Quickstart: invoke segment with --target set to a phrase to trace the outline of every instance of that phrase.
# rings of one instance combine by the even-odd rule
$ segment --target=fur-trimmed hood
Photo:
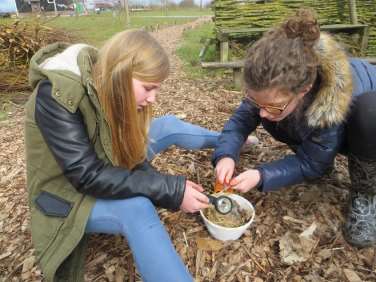
[[[329,35],[325,33],[321,33],[320,38],[315,47],[315,50],[318,56],[320,64],[319,69],[319,74],[321,81],[320,87],[318,92],[312,103],[306,111],[306,115],[309,127],[330,127],[344,121],[351,105],[352,97],[352,75],[349,60],[341,46]]]

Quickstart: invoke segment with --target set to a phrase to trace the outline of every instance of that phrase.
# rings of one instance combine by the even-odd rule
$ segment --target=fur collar
[[[84,48],[89,47],[89,45],[83,44],[74,44],[65,49],[63,52],[59,53],[52,57],[47,58],[47,59],[40,64],[40,68],[47,70],[63,70],[70,71],[76,74],[76,75],[81,76],[81,73],[78,65],[77,58],[80,51]]]
[[[330,127],[338,124],[344,121],[349,110],[352,98],[352,75],[349,61],[344,51],[332,37],[325,33],[321,33],[320,38],[315,48],[317,54],[320,62],[319,73],[321,80],[321,85],[312,103],[308,108],[306,114],[308,125],[312,127]]]

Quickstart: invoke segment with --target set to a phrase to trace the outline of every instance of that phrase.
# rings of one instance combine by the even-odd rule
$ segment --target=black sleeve
[[[80,110],[72,114],[54,100],[51,94],[52,87],[50,81],[45,81],[40,84],[36,98],[35,113],[35,120],[48,146],[62,170],[64,174],[70,182],[79,192],[93,196],[97,198],[110,199],[119,199],[137,196],[144,196],[150,198],[154,204],[170,209],[177,210],[180,206],[183,199],[185,187],[185,178],[181,176],[164,175],[158,172],[146,164],[140,165],[131,171],[118,167],[113,166],[98,158],[94,149],[88,137],[87,130]]]
[[[212,157],[212,162],[215,167],[219,160],[225,157],[232,158],[235,162],[239,162],[239,156],[240,150],[245,141],[250,133],[254,131],[259,124],[260,123],[259,110],[248,102],[245,99],[241,104],[226,123],[220,135],[218,140],[218,144]]]

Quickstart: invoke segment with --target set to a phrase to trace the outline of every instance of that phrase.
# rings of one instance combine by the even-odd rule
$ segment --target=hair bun
[[[288,38],[292,38],[301,37],[305,45],[311,46],[316,42],[320,35],[320,29],[315,15],[313,11],[309,9],[299,9],[296,13],[296,15],[287,19],[282,25],[282,28],[285,32]]]

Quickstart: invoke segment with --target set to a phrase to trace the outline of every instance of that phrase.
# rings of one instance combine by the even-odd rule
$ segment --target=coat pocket
[[[36,256],[40,261],[46,253],[50,246],[55,240],[58,235],[70,212],[73,207],[72,203],[54,194],[42,190],[33,201],[31,209],[31,224],[32,238]]]
[[[35,200],[35,204],[44,215],[58,217],[62,217],[64,218],[68,216],[73,206],[73,204],[53,194],[49,193],[45,191],[42,191],[37,197]]]

